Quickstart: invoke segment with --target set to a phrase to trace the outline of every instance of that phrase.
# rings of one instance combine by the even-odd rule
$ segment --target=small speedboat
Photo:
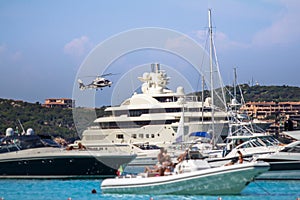
[[[169,175],[151,177],[145,173],[134,176],[127,175],[123,177],[112,178],[103,180],[101,184],[101,189],[103,193],[128,194],[164,194],[187,195],[219,195],[240,194],[243,189],[257,176],[269,170],[269,164],[264,162],[256,162],[240,164],[236,164],[228,166],[223,166],[211,168],[208,162],[202,159],[189,159],[177,164],[173,172]]]

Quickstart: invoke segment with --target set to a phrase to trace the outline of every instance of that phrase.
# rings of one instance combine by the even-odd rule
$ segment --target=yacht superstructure
[[[105,116],[98,118],[94,121],[95,125],[90,127],[83,132],[82,142],[86,145],[93,143],[147,143],[156,144],[160,146],[164,146],[170,144],[176,140],[176,134],[180,119],[184,112],[184,140],[188,140],[189,136],[196,132],[203,131],[209,132],[212,128],[212,108],[211,99],[207,97],[205,101],[200,101],[198,96],[186,95],[183,87],[179,86],[175,92],[167,88],[170,78],[157,62],[156,64],[151,64],[151,72],[145,72],[142,77],[137,77],[143,83],[141,87],[141,93],[135,93],[129,98],[122,102],[120,106],[109,107],[105,109]],[[228,123],[227,118],[227,113],[214,107],[214,126],[218,126],[223,127]],[[217,131],[217,137],[222,133]]]

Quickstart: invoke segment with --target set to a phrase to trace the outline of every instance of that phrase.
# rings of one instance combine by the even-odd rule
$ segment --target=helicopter
[[[94,76],[92,77],[97,77],[89,84],[85,85],[81,79],[78,79],[79,86],[80,90],[90,89],[94,89],[98,90],[100,87],[101,91],[104,87],[111,87],[112,83],[111,81],[103,77],[108,76],[115,75],[111,73],[108,74],[106,74],[99,76]]]

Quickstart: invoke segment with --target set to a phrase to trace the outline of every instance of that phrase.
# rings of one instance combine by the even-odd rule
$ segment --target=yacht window
[[[181,112],[181,108],[166,108],[165,111],[167,113],[180,112]]]
[[[265,142],[267,146],[274,146],[273,142],[269,141],[271,140],[265,139]]]
[[[149,125],[151,121],[134,121],[134,122],[136,125],[141,127],[142,126]]]
[[[278,144],[275,138],[269,137],[268,138],[264,138],[261,140],[265,142],[267,146],[275,146],[273,145]]]
[[[167,97],[152,97],[154,98],[158,101],[163,103],[164,102],[176,102],[177,101],[177,97],[171,96]]]
[[[136,134],[132,134],[131,137],[136,139],[137,137],[137,135]]]
[[[149,134],[144,135],[147,137],[145,138],[149,138]]]
[[[112,112],[114,117],[115,116],[127,115],[127,110],[117,110]]]
[[[155,138],[155,135],[153,134],[151,134],[151,138]]]
[[[117,134],[116,137],[118,139],[124,139],[124,135],[122,134]]]
[[[257,138],[257,143],[258,141],[261,145],[259,146],[266,146],[266,145],[263,140],[262,140],[259,138]]]
[[[247,142],[245,143],[236,149],[250,148],[251,146],[249,142]]]
[[[252,143],[254,147],[258,147],[263,146],[262,144],[255,140],[251,140],[251,144]]]
[[[189,112],[200,112],[200,108],[189,108]]]
[[[111,111],[105,111],[103,116],[107,116],[105,117],[109,116],[112,116],[113,114],[113,112]]]
[[[290,147],[286,147],[281,151],[283,152],[296,153],[300,153],[300,145],[299,144],[296,146]]]
[[[138,109],[134,110],[129,110],[129,116],[132,117],[141,116],[143,114],[148,114],[149,112],[149,110],[147,109]]]
[[[143,138],[144,135],[143,134],[139,134],[139,138]]]
[[[210,108],[204,107],[203,110],[203,112],[211,112],[213,110]]]
[[[290,152],[300,153],[300,147],[298,146],[299,147],[294,147],[292,151]]]

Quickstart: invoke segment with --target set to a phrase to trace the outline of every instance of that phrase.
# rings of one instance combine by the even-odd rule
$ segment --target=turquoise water
[[[142,199],[149,200],[151,199],[156,200],[166,200],[170,199],[179,200],[217,200],[220,196],[185,196],[163,195],[156,195],[152,196],[148,195],[105,195],[101,194],[100,186],[101,180],[16,180],[0,180],[0,199],[9,200],[66,200],[70,199],[75,200],[99,200],[103,199],[108,200],[117,200],[121,199],[132,200],[138,200]],[[221,196],[221,200],[235,200],[239,199],[248,200],[256,199],[273,200],[296,200],[300,195],[300,181],[255,181],[257,182],[250,183],[243,191],[241,195],[227,196]],[[97,193],[92,195],[91,190],[96,189]]]

